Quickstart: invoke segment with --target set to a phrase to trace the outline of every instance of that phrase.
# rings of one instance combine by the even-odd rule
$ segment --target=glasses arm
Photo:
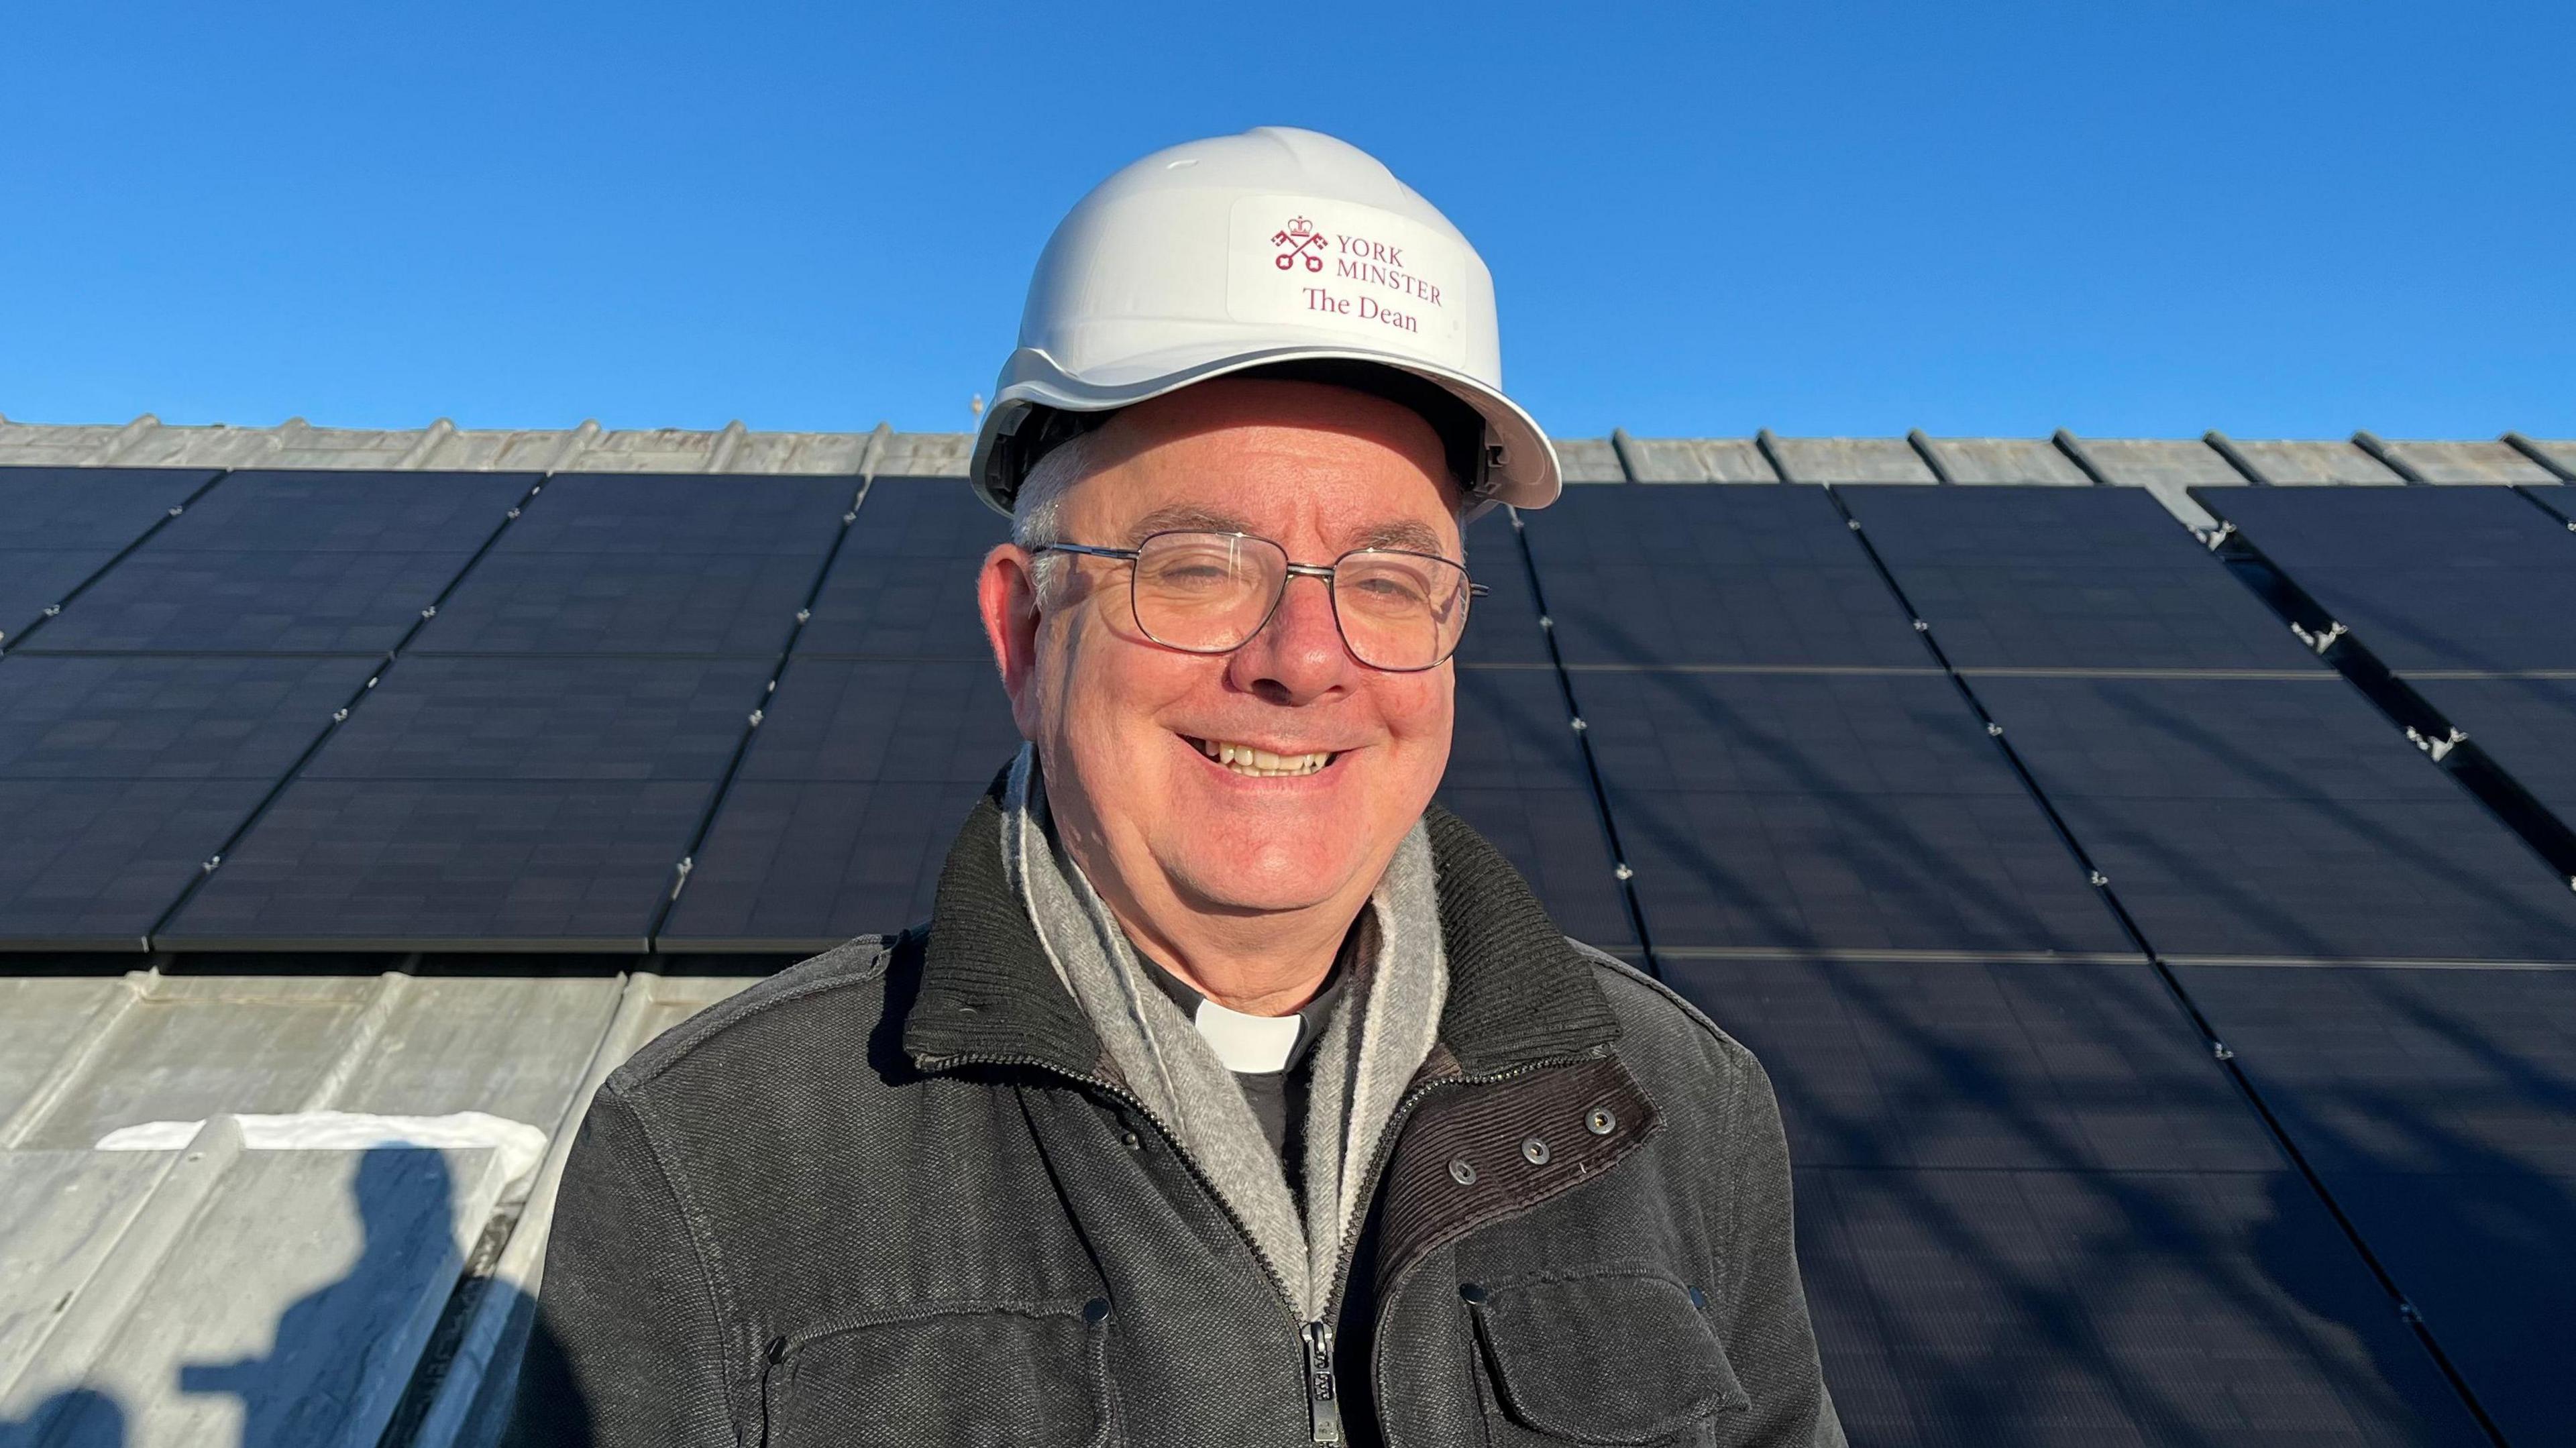
[[[1119,549],[1058,542],[1037,545],[1026,550],[1033,555],[1055,552],[1107,558],[1133,562],[1139,560],[1140,552],[1136,549]]]

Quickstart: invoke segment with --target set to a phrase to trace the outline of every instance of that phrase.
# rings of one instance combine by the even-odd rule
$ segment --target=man
[[[1498,853],[1430,801],[1451,743],[1451,663],[1470,606],[1461,521],[1493,501],[1540,508],[1559,487],[1546,439],[1500,392],[1490,276],[1454,227],[1365,154],[1311,132],[1262,130],[1148,156],[1086,197],[1049,243],[971,473],[1015,527],[980,573],[981,615],[1026,746],[964,823],[925,926],[851,943],[773,978],[658,1040],[605,1084],[566,1175],[519,1419],[529,1441],[623,1445],[1839,1444],[1793,1260],[1786,1153],[1770,1088],[1752,1057],[1656,983],[1563,937]]]

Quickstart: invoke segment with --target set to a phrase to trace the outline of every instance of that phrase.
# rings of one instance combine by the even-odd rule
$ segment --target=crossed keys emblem
[[[1325,238],[1307,217],[1295,217],[1272,238],[1273,245],[1284,248],[1275,259],[1276,268],[1285,271],[1292,270],[1301,256],[1308,272],[1319,272],[1324,268],[1322,251]]]

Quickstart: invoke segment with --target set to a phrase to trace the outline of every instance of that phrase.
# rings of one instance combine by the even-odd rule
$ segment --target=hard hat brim
[[[1460,372],[1412,358],[1348,347],[1288,346],[1154,369],[1137,381],[1115,384],[1072,378],[1039,348],[1015,350],[980,425],[969,467],[969,478],[979,497],[1007,516],[1021,479],[1006,476],[997,442],[1011,433],[1034,407],[1046,407],[1071,412],[1103,412],[1128,407],[1218,378],[1285,362],[1346,361],[1375,364],[1428,380],[1459,398],[1484,420],[1490,445],[1502,448],[1502,461],[1489,464],[1486,484],[1469,507],[1471,515],[1494,501],[1518,508],[1544,508],[1555,500],[1561,489],[1561,471],[1551,443],[1533,418],[1498,390]]]

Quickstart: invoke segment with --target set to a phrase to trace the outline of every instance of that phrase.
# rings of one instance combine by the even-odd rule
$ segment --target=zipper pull
[[[1340,1445],[1345,1442],[1337,1388],[1332,1360],[1334,1333],[1329,1325],[1319,1320],[1306,1323],[1301,1334],[1305,1351],[1306,1378],[1309,1400],[1312,1443]]]

